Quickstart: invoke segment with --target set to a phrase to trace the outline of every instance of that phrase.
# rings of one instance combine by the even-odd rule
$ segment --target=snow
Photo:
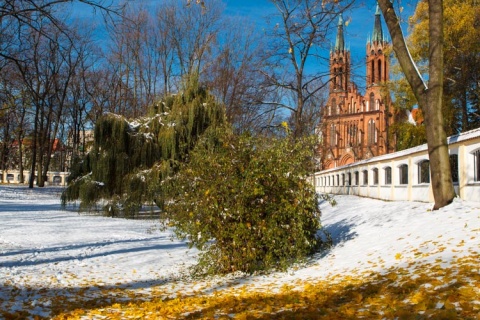
[[[61,296],[72,298],[81,292],[84,299],[105,296],[106,289],[111,296],[116,294],[113,289],[124,289],[139,295],[147,295],[158,287],[174,296],[180,292],[192,292],[200,287],[199,281],[193,282],[186,276],[188,267],[194,264],[198,251],[187,247],[186,243],[175,239],[171,230],[160,230],[156,220],[124,220],[77,213],[73,206],[62,211],[59,198],[62,188],[29,189],[22,186],[0,186],[0,309],[10,311],[29,310],[30,314],[49,317],[54,300]],[[411,202],[388,202],[352,196],[336,196],[337,205],[333,207],[326,201],[321,203],[322,223],[334,238],[334,245],[329,251],[316,255],[308,262],[283,273],[240,277],[233,275],[216,279],[216,289],[228,284],[263,286],[271,290],[300,279],[323,279],[337,275],[357,275],[366,272],[388,273],[393,266],[408,269],[420,264],[440,262],[442,267],[448,266],[456,258],[480,252],[480,203],[468,202],[457,199],[450,205],[437,211],[431,211],[432,204]]]

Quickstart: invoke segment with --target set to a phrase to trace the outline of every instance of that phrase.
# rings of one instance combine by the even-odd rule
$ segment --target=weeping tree
[[[184,162],[199,137],[210,127],[225,125],[225,116],[224,109],[206,89],[200,87],[195,79],[186,84],[182,94],[168,96],[151,106],[148,116],[130,121],[122,116],[110,113],[103,115],[95,124],[94,146],[84,159],[73,166],[68,186],[62,195],[62,204],[80,199],[80,208],[89,210],[100,205],[107,215],[115,216],[119,210],[126,216],[133,217],[145,203],[162,202],[161,181],[176,172],[180,163]]]

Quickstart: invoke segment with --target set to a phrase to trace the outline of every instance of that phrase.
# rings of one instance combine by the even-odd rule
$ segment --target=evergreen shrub
[[[213,274],[223,274],[238,271],[250,273],[270,269],[284,270],[293,262],[299,261],[321,248],[323,243],[319,233],[321,226],[317,195],[308,179],[311,167],[315,141],[311,138],[295,142],[288,138],[255,138],[247,136],[236,136],[217,128],[204,135],[189,155],[189,161],[181,165],[178,174],[164,182],[163,190],[169,195],[163,210],[165,222],[174,228],[178,236],[201,250],[198,264],[194,269],[194,274],[200,275]]]

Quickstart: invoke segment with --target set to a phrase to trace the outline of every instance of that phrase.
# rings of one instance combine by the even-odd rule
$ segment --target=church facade
[[[386,40],[383,34],[381,22],[380,11],[377,5],[373,35],[366,45],[366,92],[362,95],[355,83],[351,81],[351,66],[350,51],[346,49],[343,28],[344,23],[341,15],[339,19],[335,45],[330,54],[330,80],[329,95],[320,126],[321,136],[321,155],[322,169],[328,169],[333,168],[376,156],[394,152],[394,145],[390,140],[388,132],[389,126],[394,122],[393,109],[390,96],[385,89],[385,83],[389,78],[389,61],[384,52],[390,44]]]

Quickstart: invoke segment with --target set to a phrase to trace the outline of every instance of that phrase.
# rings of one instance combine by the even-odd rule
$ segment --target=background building
[[[389,61],[385,53],[389,45],[383,34],[381,23],[380,11],[377,5],[372,38],[367,41],[366,50],[366,91],[364,95],[360,93],[356,84],[351,81],[351,66],[350,51],[346,49],[343,29],[344,23],[342,16],[339,18],[336,41],[330,55],[330,86],[328,103],[324,108],[324,113],[320,129],[322,133],[322,169],[328,169],[352,163],[356,161],[394,152],[394,144],[389,140],[388,129],[394,120],[390,96],[385,89],[385,83],[389,78]]]

